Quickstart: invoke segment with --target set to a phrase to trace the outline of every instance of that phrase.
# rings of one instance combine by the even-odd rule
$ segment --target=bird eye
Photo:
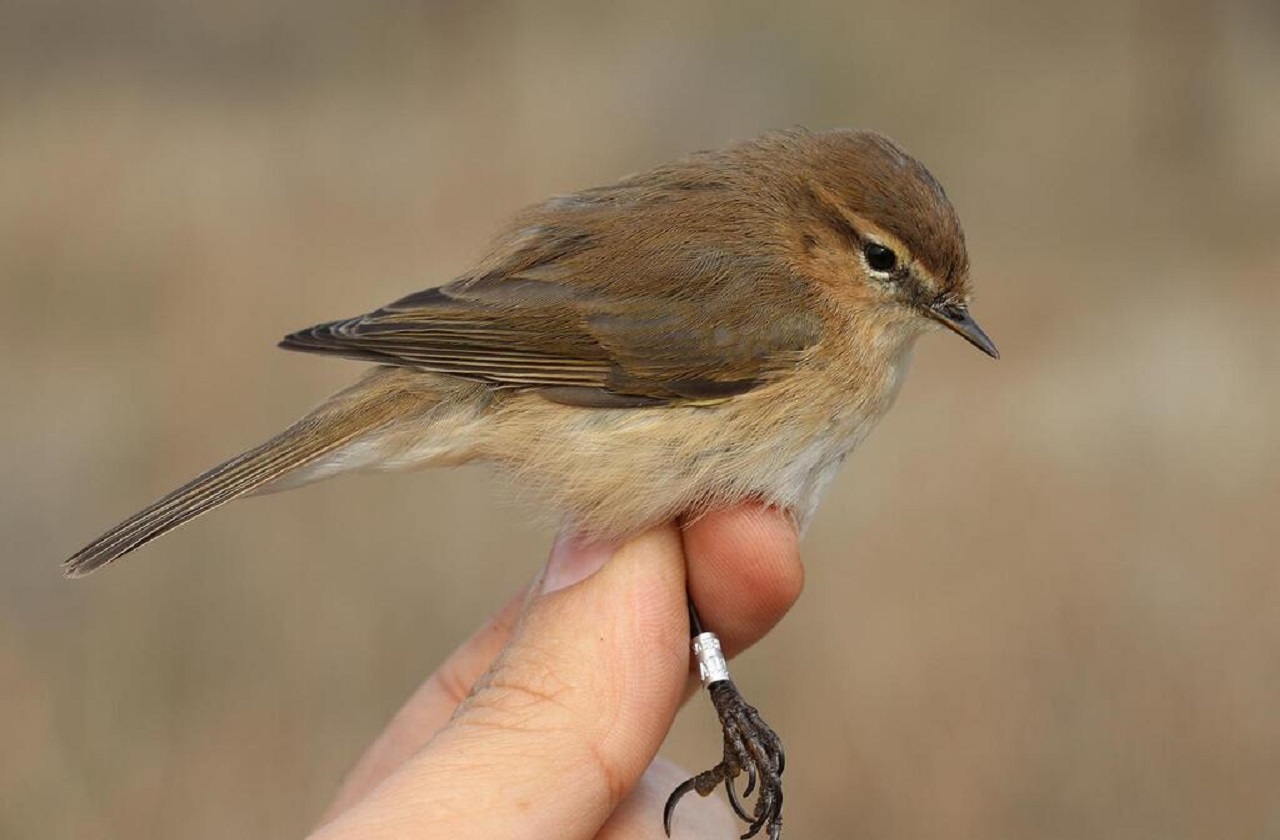
[[[864,246],[863,253],[869,267],[874,271],[884,273],[892,272],[897,267],[897,255],[890,249],[877,243],[868,243]]]

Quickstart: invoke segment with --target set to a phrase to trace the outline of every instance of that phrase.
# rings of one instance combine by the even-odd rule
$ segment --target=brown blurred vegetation
[[[1005,354],[997,365],[944,335],[926,339],[898,407],[845,469],[806,540],[810,590],[780,629],[739,664],[739,678],[788,741],[790,836],[891,838],[1278,837],[1280,829],[1280,576],[1277,572],[1280,371],[1280,12],[1270,0],[903,3],[486,3],[8,0],[0,4],[0,371],[3,394],[0,622],[0,837],[215,838],[300,836],[365,742],[441,657],[538,567],[546,542],[478,471],[348,479],[233,506],[158,543],[108,573],[74,585],[57,577],[57,562],[106,526],[215,461],[271,433],[360,368],[273,350],[277,337],[307,323],[356,313],[459,272],[505,215],[533,199],[601,182],[690,150],[789,125],[875,127],[901,140],[940,175],[965,220],[980,294],[976,311]],[[700,766],[718,749],[709,710],[695,704],[670,739],[673,758]]]

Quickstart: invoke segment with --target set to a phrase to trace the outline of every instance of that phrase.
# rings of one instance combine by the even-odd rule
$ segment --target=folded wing
[[[521,243],[480,271],[444,286],[420,291],[364,316],[321,324],[285,337],[281,347],[412,368],[482,381],[501,388],[540,389],[548,398],[574,404],[608,406],[713,401],[739,395],[792,368],[818,340],[817,307],[800,305],[810,288],[780,262],[759,257],[759,249],[735,249],[731,243],[685,242],[673,247],[642,238],[617,239],[589,227],[542,226],[521,231]]]

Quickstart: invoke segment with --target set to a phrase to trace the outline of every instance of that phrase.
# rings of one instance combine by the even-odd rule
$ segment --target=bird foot
[[[748,840],[767,827],[769,840],[778,840],[781,834],[783,793],[781,779],[785,764],[785,757],[780,739],[763,720],[756,709],[746,702],[732,682],[726,679],[710,684],[709,691],[724,732],[724,752],[722,761],[714,767],[687,780],[672,792],[664,809],[664,827],[669,837],[674,808],[687,793],[694,790],[701,796],[709,796],[719,785],[724,784],[733,811],[749,825],[741,840]],[[748,785],[740,798],[734,781],[745,772]],[[756,791],[756,796],[752,810],[748,812],[742,801]]]

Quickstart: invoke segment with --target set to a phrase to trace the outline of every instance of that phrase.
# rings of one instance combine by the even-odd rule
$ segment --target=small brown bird
[[[360,469],[401,469],[479,461],[500,465],[562,517],[564,528],[606,539],[743,500],[761,500],[788,509],[804,524],[842,460],[889,408],[902,383],[916,338],[930,328],[945,325],[994,358],[997,349],[969,314],[969,265],[961,225],[942,188],[924,166],[888,139],[872,132],[795,130],[770,134],[717,151],[698,153],[615,183],[548,200],[519,213],[476,267],[444,286],[417,292],[364,316],[326,323],[286,336],[281,347],[372,362],[377,366],[282,433],[207,472],[116,526],[64,563],[68,576],[85,575],[201,514],[242,495],[269,492]],[[708,686],[726,731],[724,761],[677,789],[665,814],[688,789],[707,795],[723,781],[751,836],[767,825],[774,839],[781,830],[781,744],[726,678]],[[732,788],[733,778],[744,772],[761,787],[752,814],[745,812]],[[702,630],[691,603],[694,632]]]

